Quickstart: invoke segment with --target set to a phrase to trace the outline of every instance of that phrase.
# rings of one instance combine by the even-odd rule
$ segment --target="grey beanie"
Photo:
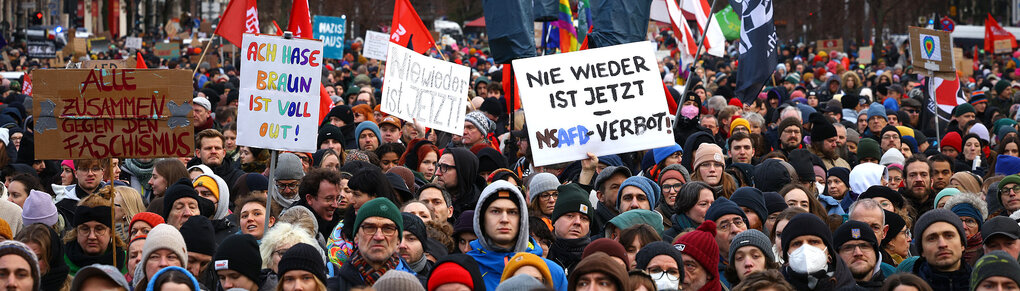
[[[292,153],[284,153],[279,155],[275,175],[275,179],[280,180],[299,180],[303,178],[305,174],[303,171],[303,165],[301,159],[296,155]]]
[[[529,203],[533,202],[537,197],[540,194],[546,191],[555,190],[560,186],[560,182],[556,176],[550,173],[539,173],[531,177],[528,187],[528,191]]]
[[[494,122],[488,118],[485,114],[480,111],[473,111],[465,114],[465,121],[472,123],[481,133],[483,137],[486,136],[494,130],[496,126]]]
[[[675,170],[680,172],[684,178],[684,182],[690,182],[691,180],[690,174],[688,170],[680,164],[673,164],[665,167],[660,171],[659,176],[655,180],[661,183],[663,174],[664,173],[671,170]]]
[[[754,246],[760,249],[763,254],[767,257],[767,261],[775,261],[774,254],[772,250],[773,246],[767,235],[756,229],[749,229],[737,234],[731,241],[729,250],[728,261],[732,263],[734,258],[735,252],[742,247],[747,246]]]
[[[854,129],[850,128],[846,128],[847,133],[846,134],[847,138],[847,142],[853,143],[856,144],[860,141],[860,134]]]
[[[601,188],[601,184],[611,177],[613,175],[618,173],[629,177],[633,175],[629,168],[621,166],[609,166],[604,169],[597,175],[595,180],[593,186],[595,190],[599,190]],[[686,181],[690,181],[689,179]]]
[[[404,271],[396,270],[392,270],[387,272],[377,280],[373,286],[374,290],[381,291],[426,291],[415,275]]]
[[[531,290],[540,289],[546,287],[536,278],[526,274],[518,274],[503,281],[499,283],[495,289],[497,291],[525,290]]]
[[[913,240],[914,247],[919,253],[923,253],[923,244],[921,243],[924,231],[935,222],[946,222],[952,224],[956,229],[962,245],[966,245],[966,235],[962,224],[962,220],[954,213],[948,209],[940,208],[939,209],[929,210],[918,218],[914,225],[912,237],[917,239]]]

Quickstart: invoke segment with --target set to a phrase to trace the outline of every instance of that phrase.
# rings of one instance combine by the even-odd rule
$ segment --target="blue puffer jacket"
[[[475,259],[479,266],[484,281],[486,286],[486,290],[490,291],[495,290],[498,284],[500,283],[506,260],[514,256],[517,253],[507,252],[501,252],[483,249],[478,240],[475,240],[469,243],[472,249],[467,254]],[[560,291],[567,291],[567,280],[563,268],[551,260],[543,258],[546,263],[552,277],[555,290]],[[543,251],[541,247],[537,245],[533,239],[529,239],[528,247],[526,252],[534,254],[541,257]]]

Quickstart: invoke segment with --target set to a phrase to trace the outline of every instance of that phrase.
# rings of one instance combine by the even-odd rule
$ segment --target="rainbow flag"
[[[568,0],[559,0],[559,7],[558,20],[554,23],[559,29],[559,37],[561,53],[576,51],[578,50],[577,33],[573,23],[572,10]]]

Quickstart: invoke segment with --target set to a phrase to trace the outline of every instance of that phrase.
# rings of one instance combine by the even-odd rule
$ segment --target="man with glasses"
[[[838,227],[833,235],[833,244],[836,249],[838,254],[848,267],[859,287],[875,289],[881,287],[885,278],[880,268],[878,267],[881,260],[878,242],[870,226],[866,223],[858,221],[849,221]]]
[[[74,161],[75,168],[78,170],[74,172],[77,183],[66,187],[64,193],[57,197],[56,206],[60,215],[64,218],[64,221],[74,221],[75,208],[79,201],[89,195],[96,192],[101,186],[105,185],[104,180],[106,178],[105,171],[109,164],[109,160],[91,159],[80,159]],[[64,230],[69,230],[73,225],[67,223]]]
[[[272,201],[284,208],[288,208],[300,199],[297,194],[301,179],[304,177],[303,165],[299,157],[292,153],[284,153],[279,155],[275,175],[275,183],[278,191],[272,196]]]
[[[922,107],[921,102],[916,99],[910,98],[906,98],[901,101],[901,110],[907,113],[909,120],[900,121],[904,123],[912,128],[920,128],[920,115]]]
[[[883,128],[881,132],[879,141],[881,149],[883,153],[893,148],[900,149],[901,143],[901,137],[900,133],[896,127],[891,125],[888,125]]]
[[[719,273],[723,273],[730,262],[728,262],[728,253],[731,242],[734,236],[748,229],[748,223],[747,218],[743,210],[735,203],[724,197],[719,197],[708,209],[705,216],[705,220],[710,220],[714,221],[716,226],[715,239],[718,249],[719,262],[718,267]],[[725,277],[720,276],[720,282],[728,288],[732,287]]]
[[[341,177],[339,172],[330,169],[321,168],[311,170],[300,182],[300,186],[298,190],[298,195],[300,198],[293,206],[298,207],[298,206],[307,208],[313,213],[319,227],[318,232],[324,237],[329,237],[339,221],[342,219],[339,209],[338,203],[340,195],[340,189]]]
[[[485,182],[478,174],[478,166],[479,162],[477,157],[466,148],[447,148],[437,162],[435,179],[434,182],[446,188],[453,198],[454,217],[458,216],[464,211],[473,209],[477,203],[479,190],[484,188]]]
[[[354,241],[357,247],[347,262],[338,271],[337,276],[330,278],[327,283],[329,290],[348,290],[358,287],[366,287],[374,285],[378,279],[391,269],[416,274],[399,255],[397,248],[403,238],[403,219],[397,206],[387,198],[380,197],[366,202],[359,210],[353,225]]]
[[[684,262],[682,256],[682,252],[672,245],[666,242],[661,241],[657,241],[646,245],[639,250],[635,256],[636,268],[647,272],[655,283],[657,290],[678,290],[683,279],[683,272]]]
[[[777,129],[780,134],[778,144],[779,148],[785,155],[789,155],[792,150],[800,148],[803,142],[801,123],[798,119],[791,117],[787,117],[781,121]]]

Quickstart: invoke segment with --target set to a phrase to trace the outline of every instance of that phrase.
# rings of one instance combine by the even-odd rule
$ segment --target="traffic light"
[[[43,19],[44,13],[40,11],[33,12],[30,18],[32,26],[33,25],[42,25],[43,23]]]

